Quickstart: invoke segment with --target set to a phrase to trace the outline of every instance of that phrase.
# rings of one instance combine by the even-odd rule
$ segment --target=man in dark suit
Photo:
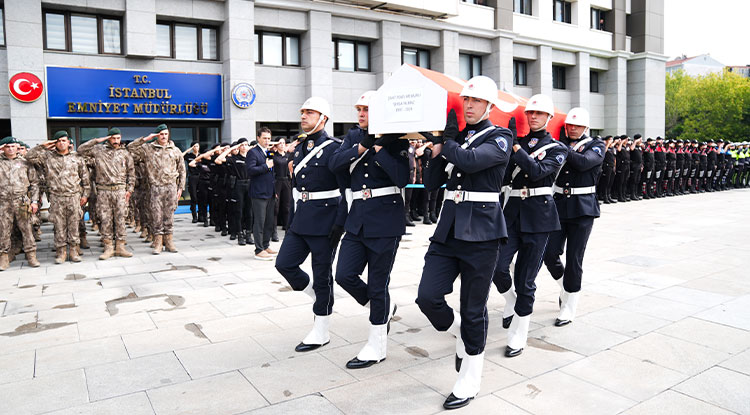
[[[490,111],[497,98],[497,86],[493,80],[485,76],[477,76],[469,80],[462,91],[465,128],[460,132],[455,112],[451,110],[442,136],[434,137],[428,133],[420,133],[434,143],[431,156],[426,161],[424,180],[426,190],[436,190],[446,183],[446,198],[427,252],[416,301],[421,310],[438,331],[446,331],[456,337],[456,369],[459,373],[451,393],[443,404],[445,409],[456,409],[466,405],[479,393],[484,357],[488,322],[487,303],[495,261],[500,249],[500,241],[507,237],[500,199],[503,175],[508,162],[513,136],[510,130],[493,125],[489,118]],[[453,291],[453,284],[461,274],[460,301],[460,313],[456,313],[445,301],[445,296]]]
[[[408,184],[409,174],[408,140],[397,140],[402,134],[388,134],[376,140],[374,135],[368,134],[369,116],[369,99],[376,91],[366,91],[354,105],[358,115],[358,125],[348,132],[341,145],[330,159],[329,166],[334,173],[346,177],[349,185],[345,192],[349,210],[345,224],[346,233],[342,240],[336,272],[336,281],[360,304],[369,308],[370,327],[368,341],[357,355],[346,364],[349,369],[365,368],[385,360],[386,352],[388,325],[396,310],[396,304],[391,301],[388,289],[392,267],[401,237],[405,232],[404,203],[401,190]],[[365,267],[369,268],[366,282],[360,279]]]
[[[559,219],[552,196],[554,180],[568,154],[568,147],[554,140],[546,130],[547,123],[554,115],[554,105],[549,97],[539,94],[530,98],[525,109],[530,131],[527,136],[518,138],[513,146],[513,152],[508,168],[511,173],[504,176],[504,196],[506,200],[504,207],[505,221],[508,227],[508,242],[500,251],[493,279],[498,290],[506,299],[506,303],[512,304],[516,315],[503,318],[503,327],[509,327],[508,344],[505,351],[505,357],[514,357],[521,354],[526,343],[536,286],[535,279],[541,266],[544,252],[551,232],[560,230]],[[514,272],[511,280],[510,264],[517,252]],[[515,285],[515,296],[511,291]]]
[[[257,139],[258,145],[247,153],[245,162],[250,182],[250,195],[252,208],[253,226],[253,236],[255,244],[255,259],[271,261],[278,253],[270,248],[270,242],[274,227],[275,192],[273,166],[273,160],[268,157],[268,147],[271,137],[271,130],[267,127],[262,127],[258,130]]]

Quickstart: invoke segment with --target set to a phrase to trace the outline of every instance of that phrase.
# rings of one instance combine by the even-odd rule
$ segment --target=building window
[[[356,41],[338,39],[334,39],[333,43],[334,53],[334,60],[333,65],[334,69],[342,71],[370,71],[370,47],[369,43]]]
[[[514,12],[517,13],[529,15],[532,15],[532,0],[514,0]]]
[[[564,66],[554,65],[552,67],[552,83],[554,89],[562,89],[562,90],[566,89],[566,69]]]
[[[595,93],[601,92],[599,90],[599,72],[595,71],[590,71],[590,92]]]
[[[406,48],[406,47],[402,49],[402,63],[406,63],[425,68],[430,70],[430,53],[428,50],[413,48]]]
[[[600,137],[602,133],[602,130],[600,129],[590,129],[589,132],[589,136],[592,137]]]
[[[180,23],[162,22],[157,22],[156,51],[157,56],[177,59],[182,60],[218,60],[218,29],[214,27],[208,27],[196,25],[189,25]]]
[[[285,66],[300,66],[300,45],[299,36],[272,32],[261,31],[256,33],[256,63],[264,65]]]
[[[44,49],[93,54],[122,54],[121,19],[116,17],[102,16],[73,13],[45,11],[43,15]]]
[[[5,40],[4,21],[4,10],[1,6],[0,9],[0,46],[5,46]]]
[[[471,78],[482,74],[482,60],[481,56],[466,54],[459,54],[459,59],[460,75],[462,78],[467,80]]]
[[[571,23],[571,2],[563,0],[553,0],[553,19],[558,22]]]
[[[479,5],[486,6],[487,4],[487,0],[462,0],[462,2]]]
[[[606,15],[607,15],[606,11],[601,9],[591,8],[591,28],[597,30],[605,30]]]
[[[523,61],[514,60],[514,85],[521,86],[528,86],[527,79],[527,62]]]

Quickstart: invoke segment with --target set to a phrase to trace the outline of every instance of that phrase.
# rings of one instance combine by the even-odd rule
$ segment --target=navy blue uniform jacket
[[[506,128],[498,127],[478,137],[465,149],[461,148],[470,130],[478,133],[492,125],[487,119],[476,125],[466,127],[455,140],[446,140],[438,157],[428,159],[424,171],[424,186],[429,190],[436,190],[445,183],[447,190],[458,190],[500,193],[503,179],[510,155],[510,149],[512,145],[512,133]],[[497,202],[468,202],[456,203],[450,200],[445,200],[432,241],[444,243],[452,231],[455,239],[476,242],[487,241],[507,238],[507,231],[499,198]],[[450,178],[445,171],[448,162],[453,163],[454,167]]]
[[[292,187],[300,192],[315,192],[335,190],[341,190],[345,184],[341,176],[336,176],[328,167],[328,161],[340,145],[341,140],[328,136],[324,129],[316,133],[311,134],[297,144],[294,154],[294,167],[298,166],[308,153],[327,140],[334,140],[334,142],[328,145],[316,156],[310,159],[306,166],[297,173],[292,179]],[[290,230],[300,235],[319,236],[328,236],[334,224],[343,226],[346,216],[346,205],[341,196],[331,198],[306,201],[298,200],[294,206],[290,216]]]
[[[596,185],[597,179],[601,171],[605,149],[605,143],[599,139],[594,139],[575,151],[569,149],[566,161],[556,181],[557,186],[563,188],[591,187]],[[590,217],[600,217],[600,209],[596,197],[596,193],[577,195],[555,193],[554,198],[558,214],[560,219],[572,219],[585,216]],[[565,140],[568,145],[576,143]],[[581,140],[587,138],[582,135]]]
[[[249,151],[246,155],[245,162],[248,176],[251,180],[249,193],[251,198],[264,199],[269,199],[273,197],[275,193],[274,180],[274,176],[271,168],[266,165],[267,156],[265,151],[261,146],[256,146]]]
[[[329,160],[329,167],[334,173],[346,176],[351,191],[360,191],[365,188],[372,189],[394,186],[404,189],[409,178],[408,140],[396,140],[378,152],[373,148],[366,153],[350,174],[350,165],[359,157],[358,152],[359,143],[368,132],[356,126],[348,132],[341,145]],[[345,231],[355,235],[360,233],[367,238],[398,237],[405,233],[404,201],[400,193],[363,200],[354,200],[345,223]]]
[[[519,138],[520,149],[513,154],[504,182],[511,185],[513,189],[551,187],[556,176],[568,153],[566,146],[559,143],[548,149],[538,157],[531,158],[530,153],[548,144],[555,142],[548,132],[543,137],[537,138],[538,142],[531,148],[529,144],[532,138],[528,136]],[[560,229],[559,217],[552,196],[540,196],[528,197],[523,200],[519,197],[510,197],[504,209],[506,223],[510,226],[516,221],[520,221],[520,231],[527,233],[553,232]],[[517,165],[521,170],[511,184],[511,176]]]

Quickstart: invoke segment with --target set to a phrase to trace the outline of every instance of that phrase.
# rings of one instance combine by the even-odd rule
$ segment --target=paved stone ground
[[[338,289],[330,344],[313,353],[297,354],[292,350],[311,326],[310,300],[304,294],[292,292],[270,263],[253,260],[250,247],[240,247],[206,228],[191,225],[186,214],[177,217],[179,253],[153,256],[135,234],[129,234],[135,258],[97,261],[101,247],[92,247],[81,264],[52,265],[50,226],[45,225],[41,268],[31,269],[18,259],[0,278],[0,412],[10,414],[223,414],[438,413],[454,382],[452,337],[433,330],[414,303],[428,237],[434,227],[420,224],[400,245],[390,291],[399,306],[389,341],[388,360],[367,370],[345,370],[345,362],[356,354],[368,335],[366,311]],[[577,321],[563,329],[552,326],[557,310],[557,287],[545,269],[540,274],[528,349],[519,358],[502,357],[506,333],[500,327],[503,298],[494,291],[489,302],[491,322],[481,394],[464,412],[515,414],[750,414],[750,220],[750,189],[603,206],[603,217],[596,222],[586,257],[583,294]]]

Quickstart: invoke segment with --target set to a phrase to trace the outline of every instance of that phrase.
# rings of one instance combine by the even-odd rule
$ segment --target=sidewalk
[[[0,413],[109,414],[431,414],[441,412],[443,399],[450,393],[456,374],[453,368],[454,339],[433,329],[414,302],[432,226],[418,224],[400,245],[391,281],[391,294],[398,307],[389,339],[387,360],[366,370],[345,370],[345,363],[359,351],[369,332],[366,311],[337,286],[330,344],[306,355],[293,352],[312,325],[311,301],[305,294],[292,291],[270,262],[253,260],[251,246],[241,247],[210,229],[191,224],[189,215],[177,215],[175,237],[180,253],[151,256],[149,247],[130,231],[128,238],[135,257],[100,261],[97,233],[89,233],[92,249],[85,251],[83,264],[53,265],[50,224],[44,226],[44,240],[38,245],[42,267],[33,270],[17,259],[0,277]],[[602,217],[596,221],[584,262],[584,285],[576,322],[561,329],[553,326],[558,310],[558,287],[544,268],[540,273],[528,347],[519,358],[504,358],[506,331],[501,328],[502,296],[493,290],[489,300],[490,326],[481,394],[468,407],[454,413],[545,414],[750,414],[750,189],[602,206]],[[456,293],[448,301],[457,307]]]

